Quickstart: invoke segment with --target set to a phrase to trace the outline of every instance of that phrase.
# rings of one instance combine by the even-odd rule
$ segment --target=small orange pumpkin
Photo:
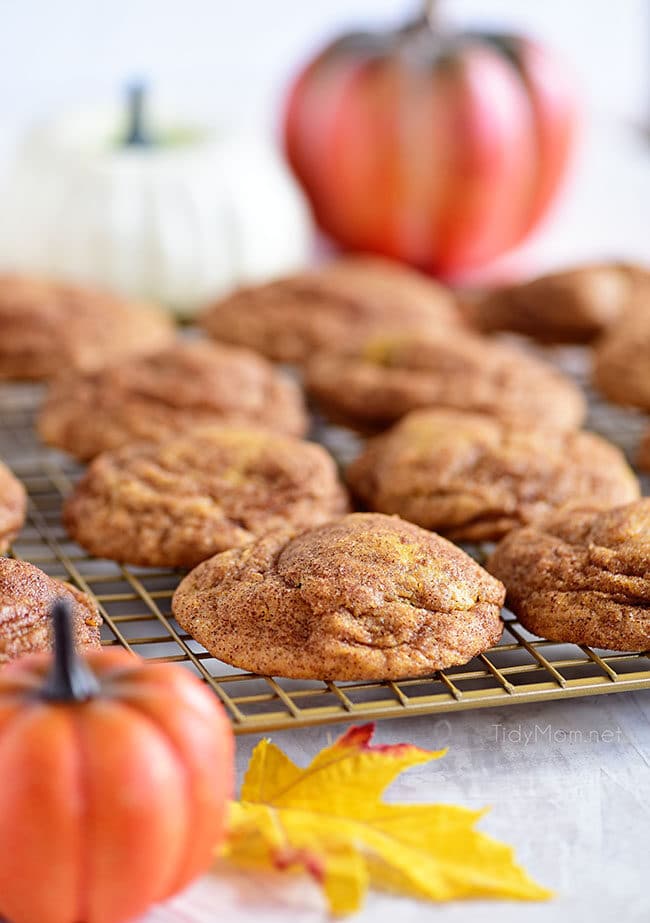
[[[183,888],[212,863],[215,848],[223,838],[227,802],[233,787],[233,737],[225,713],[210,691],[186,670],[169,664],[144,664],[124,650],[96,651],[81,658],[76,654],[66,604],[58,601],[53,610],[55,655],[33,655],[9,665],[0,675],[0,914],[15,923],[120,923],[138,916],[150,906]]]

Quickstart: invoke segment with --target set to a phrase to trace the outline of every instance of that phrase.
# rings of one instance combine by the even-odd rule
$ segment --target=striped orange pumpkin
[[[346,249],[377,252],[442,276],[453,276],[485,263],[517,244],[538,222],[555,196],[569,158],[576,120],[574,101],[565,76],[551,52],[522,37],[482,33],[450,34],[433,30],[426,16],[394,32],[347,34],[326,47],[298,76],[289,95],[285,125],[286,148],[291,165],[306,190],[320,226]]]

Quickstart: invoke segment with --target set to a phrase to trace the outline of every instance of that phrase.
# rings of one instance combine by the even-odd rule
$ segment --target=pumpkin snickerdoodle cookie
[[[368,508],[386,513],[396,513],[406,519],[443,534],[456,541],[495,541],[514,528],[536,521],[555,510],[579,507],[609,508],[639,497],[639,484],[619,449],[595,434],[582,431],[565,431],[533,425],[513,424],[483,415],[445,410],[423,410],[411,412],[386,433],[372,439],[348,469],[347,478],[352,489]]]
[[[362,350],[345,355],[321,354],[308,365],[306,382],[308,389],[327,414],[340,421],[361,429],[379,429],[387,426],[411,410],[424,407],[441,407],[480,412],[518,424],[534,420],[565,429],[577,428],[585,417],[586,408],[584,397],[576,386],[552,367],[513,347],[460,331],[449,334],[407,334],[397,337],[381,337],[367,342]]]
[[[24,655],[50,649],[50,609],[56,599],[66,598],[71,606],[73,630],[77,644],[83,647],[98,647],[100,642],[99,628],[102,620],[92,599],[72,586],[50,577],[32,564],[9,558],[0,558],[0,665]]]
[[[455,325],[460,322],[451,293],[439,284],[413,270],[376,257],[344,257],[325,266],[261,285],[242,289],[206,309],[199,321],[205,330],[217,339],[252,348],[273,359],[284,362],[303,363],[322,348],[334,351],[360,343],[368,336],[378,331]]]
[[[602,262],[542,276],[527,282],[501,287],[467,304],[467,318],[485,332],[504,330],[519,332],[546,343],[582,343],[589,342],[617,323],[626,312],[645,306],[650,309],[650,270],[630,264],[611,262]]]
[[[594,384],[610,401],[623,405],[637,407],[650,412],[650,310],[626,318],[625,323],[612,328],[597,344],[594,355]]]
[[[164,348],[174,339],[174,324],[162,309],[77,285],[19,274],[0,274],[0,379],[41,379],[56,375],[63,368],[91,371],[127,357],[145,354]]]
[[[650,648],[650,499],[642,499],[611,510],[563,513],[545,520],[543,524],[514,531],[504,538],[488,561],[488,569],[507,585],[508,605],[528,630],[547,639],[609,649],[638,651]]]
[[[321,446],[267,431],[213,425],[194,430],[159,444],[133,444],[96,457],[64,506],[64,522],[71,536],[94,555],[144,566],[191,567],[216,553],[248,544],[261,534],[283,526],[307,528],[347,512],[347,495],[338,480],[334,461]]]
[[[24,523],[26,508],[26,493],[23,486],[6,466],[0,460],[0,554],[3,554]]]
[[[81,460],[87,460],[104,451],[138,440],[160,441],[182,431],[204,423],[235,423],[258,426],[293,435],[302,435],[309,425],[299,386],[261,357],[250,351],[203,341],[180,341],[171,348],[140,359],[121,363],[92,374],[63,376],[52,384],[38,422],[40,435],[47,443],[67,451]]]
[[[423,675],[454,664],[462,664],[499,641],[503,628],[500,613],[505,588],[464,552],[441,537],[395,517],[372,514],[353,514],[298,534],[287,529],[267,534],[249,547],[222,553],[200,564],[180,584],[173,597],[173,612],[179,623],[217,658],[243,669],[270,675],[327,680],[392,679]]]

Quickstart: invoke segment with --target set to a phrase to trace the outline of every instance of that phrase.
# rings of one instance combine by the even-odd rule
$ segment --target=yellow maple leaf
[[[231,805],[230,830],[224,853],[229,860],[241,866],[305,870],[322,885],[332,913],[352,913],[361,906],[369,886],[436,901],[473,897],[537,900],[550,898],[551,893],[535,883],[515,861],[512,848],[474,829],[484,812],[451,805],[386,803],[380,798],[387,787],[404,769],[442,757],[446,751],[428,751],[406,744],[371,747],[374,724],[352,728],[332,745],[322,750],[304,770],[296,765],[270,741],[263,740],[255,747],[243,784],[240,801]]]

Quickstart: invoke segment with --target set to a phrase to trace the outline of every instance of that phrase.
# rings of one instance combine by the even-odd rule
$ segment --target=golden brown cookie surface
[[[4,553],[11,542],[22,526],[25,519],[27,499],[24,487],[4,464],[0,461],[0,554]]]
[[[130,301],[110,294],[66,283],[13,274],[0,275],[0,379],[36,379],[53,377],[63,369],[91,371],[127,357],[147,354],[165,347],[174,339],[174,325],[166,313],[153,305]]]
[[[173,598],[173,611],[179,623],[215,656],[240,668],[264,674],[317,679],[391,679],[422,675],[453,664],[462,664],[497,642],[503,632],[500,611],[505,589],[464,552],[441,537],[398,519],[377,514],[352,514],[299,534],[284,530],[268,534],[249,547],[219,554],[195,568],[181,583]]]
[[[395,514],[457,541],[495,541],[512,529],[536,521],[557,509],[580,507],[607,508],[628,502],[639,497],[639,484],[619,449],[595,434],[534,426],[515,425],[482,415],[444,410],[423,410],[411,412],[386,433],[370,441],[363,452],[347,470],[350,487],[369,509]]]
[[[573,512],[552,517],[541,526],[515,530],[504,538],[488,561],[488,570],[506,584],[509,606],[528,630],[545,638],[602,648],[637,651],[650,648],[650,499],[643,499],[605,512]]]
[[[335,462],[321,446],[262,430],[207,426],[158,444],[136,444],[96,457],[64,506],[64,522],[72,537],[94,555],[146,566],[191,567],[219,552],[248,544],[261,534],[282,527],[307,528],[347,512],[347,495],[338,480]]]
[[[101,452],[135,441],[159,441],[197,425],[208,423],[232,423],[256,425],[293,435],[301,435],[307,430],[307,418],[301,393],[296,383],[274,368],[263,358],[249,351],[202,341],[177,342],[173,347],[150,356],[122,363],[92,374],[67,376],[53,382],[39,419],[39,431],[45,442],[65,450],[84,461]]]
[[[580,426],[587,409],[582,393],[573,383],[550,366],[513,347],[460,331],[436,336],[409,334],[399,337],[384,337],[368,341],[362,351],[348,355],[321,354],[307,368],[306,386],[326,412],[363,428],[383,428],[413,409],[425,407],[443,407],[484,413],[504,420],[526,423],[532,420],[568,429]]]
[[[376,331],[405,329],[424,326],[457,325],[459,320],[452,295],[443,286],[416,272],[389,261],[370,257],[345,257],[320,268],[262,285],[242,289],[206,309],[200,320],[205,330],[217,339],[252,348],[277,361],[303,363],[321,348],[336,351],[358,343]]]
[[[50,577],[32,564],[9,558],[0,558],[0,664],[8,662],[26,654],[49,650],[51,646],[50,629],[50,608],[57,598],[66,598],[71,605],[74,633],[77,644],[81,646],[98,647],[100,642],[99,628],[102,620],[92,599],[72,586]]]
[[[587,265],[565,271],[542,276],[525,283],[502,287],[469,303],[467,316],[483,332],[506,330],[522,333],[543,342],[556,343],[582,343],[589,342],[619,321],[628,310],[634,310],[640,301],[645,302],[650,310],[650,271],[629,264],[612,262]]]

